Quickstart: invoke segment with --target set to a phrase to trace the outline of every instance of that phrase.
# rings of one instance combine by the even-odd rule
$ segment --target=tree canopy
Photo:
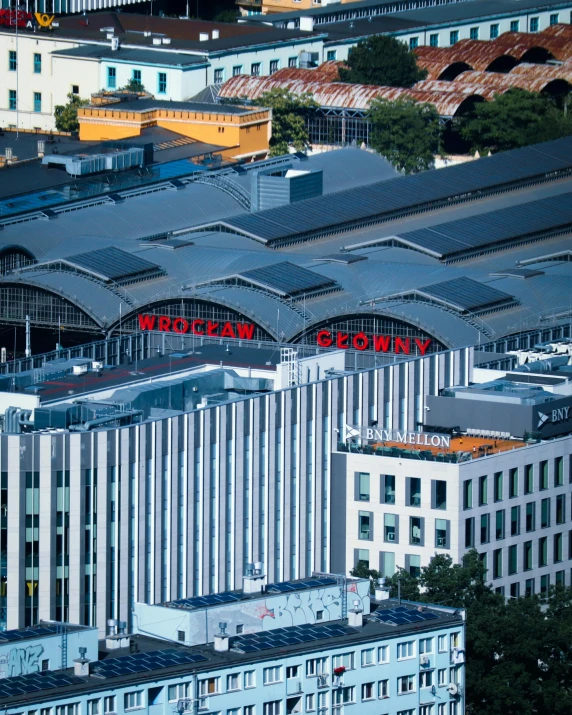
[[[572,712],[572,588],[554,587],[546,597],[532,596],[507,600],[487,585],[485,568],[476,551],[472,550],[465,555],[462,564],[453,564],[450,555],[436,555],[427,567],[423,567],[417,579],[401,568],[388,581],[391,597],[397,597],[397,583],[401,583],[401,598],[466,609],[466,707],[468,715],[565,715]],[[376,580],[381,574],[360,563],[351,574]]]
[[[264,93],[257,99],[256,104],[262,107],[268,107],[272,109],[272,136],[270,142],[270,156],[277,156],[288,153],[291,146],[298,152],[307,149],[309,141],[306,125],[306,118],[309,112],[313,111],[318,106],[309,94],[296,95],[285,89],[273,89]]]
[[[90,102],[72,93],[67,94],[69,102],[65,105],[55,105],[54,112],[55,122],[57,131],[68,132],[78,131],[79,127],[79,123],[77,117],[78,108],[86,105]]]
[[[469,143],[472,151],[503,151],[558,138],[572,134],[572,118],[557,108],[552,98],[518,88],[513,88],[502,94],[496,95],[492,101],[476,104],[472,113],[459,120],[460,135]]]
[[[433,167],[434,155],[439,151],[441,132],[438,113],[433,105],[417,102],[411,99],[400,99],[393,101],[375,99],[370,103],[369,115],[371,126],[370,146],[384,157],[398,170],[408,174],[425,170]]]
[[[427,77],[427,71],[418,67],[415,54],[409,50],[405,44],[392,37],[383,35],[373,35],[363,40],[350,49],[347,62],[347,68],[340,68],[339,72],[342,82],[399,87],[406,88]]]
[[[145,88],[141,81],[137,80],[132,77],[125,86],[120,89],[126,90],[132,92],[146,92]]]

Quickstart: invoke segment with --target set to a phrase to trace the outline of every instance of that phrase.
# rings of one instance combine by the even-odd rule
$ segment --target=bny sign
[[[391,442],[402,443],[405,445],[411,445],[444,448],[450,448],[451,438],[449,435],[401,430],[362,426],[351,426],[345,425],[344,441],[351,439],[358,439],[365,442]]]
[[[432,339],[408,338],[396,337],[388,335],[369,335],[363,332],[353,335],[340,331],[332,332],[324,329],[317,332],[317,344],[321,347],[335,347],[339,349],[354,349],[360,351],[373,350],[377,352],[386,352],[411,354],[416,347],[419,355],[424,356],[432,342]]]

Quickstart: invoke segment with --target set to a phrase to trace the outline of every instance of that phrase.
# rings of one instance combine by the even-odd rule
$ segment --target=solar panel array
[[[118,282],[151,273],[155,274],[162,271],[159,266],[135,255],[112,246],[67,257],[66,260],[75,265],[97,274],[108,280]]]
[[[275,264],[254,269],[236,274],[236,277],[264,288],[281,295],[292,296],[317,290],[321,288],[334,287],[337,283],[329,278],[289,262],[281,262]]]
[[[181,650],[169,649],[165,650],[140,653],[119,657],[112,657],[98,663],[92,667],[92,675],[104,678],[110,678],[128,675],[199,662],[207,660],[205,656],[199,653],[186,652]]]
[[[318,577],[316,578],[308,579],[301,581],[288,581],[268,585],[266,591],[269,593],[286,593],[324,586],[334,585],[337,583],[336,579],[329,577]]]
[[[0,643],[5,642],[18,641],[23,639],[41,637],[59,633],[59,627],[55,625],[51,626],[38,626],[34,628],[17,629],[0,632]]]
[[[36,692],[83,683],[84,681],[77,677],[60,672],[46,671],[42,673],[35,673],[3,679],[0,680],[0,698],[8,698],[21,695],[27,695]]]
[[[550,142],[501,153],[480,160],[450,167],[442,171],[431,171],[384,181],[306,200],[256,213],[240,215],[223,221],[226,225],[264,242],[287,243],[299,235],[306,235],[349,224],[408,210],[420,206],[480,192],[516,182],[523,182],[539,176],[572,169],[572,136]],[[444,249],[451,243],[445,241]]]
[[[509,243],[522,236],[557,230],[563,227],[572,227],[572,193],[569,193],[511,207],[402,234],[398,238],[422,251],[427,252],[443,260],[453,259],[464,254],[473,254],[480,249],[486,250],[490,246]]]
[[[232,592],[222,592],[222,593],[203,596],[193,597],[174,600],[164,604],[165,606],[173,608],[192,609],[218,605],[235,602],[241,600],[243,596],[242,593]]]
[[[389,608],[379,609],[373,613],[372,618],[382,623],[395,626],[412,624],[432,620],[436,620],[439,616],[429,611],[424,611],[401,606],[389,609]]]
[[[305,624],[303,625],[295,626],[245,635],[233,638],[231,648],[242,653],[250,653],[275,648],[282,648],[298,644],[342,636],[357,633],[355,629],[344,625],[336,624],[329,624],[317,625]]]
[[[495,288],[466,277],[461,277],[419,288],[419,292],[443,302],[463,312],[473,312],[497,305],[515,301],[512,296]]]

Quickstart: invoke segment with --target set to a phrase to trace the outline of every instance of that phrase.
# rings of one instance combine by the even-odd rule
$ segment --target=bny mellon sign
[[[356,439],[365,442],[393,442],[408,445],[444,448],[450,448],[451,439],[450,435],[381,428],[364,426],[348,426],[346,423],[344,431],[344,442],[352,439]]]

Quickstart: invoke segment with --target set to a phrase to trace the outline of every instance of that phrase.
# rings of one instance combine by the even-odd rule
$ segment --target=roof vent
[[[165,45],[170,45],[171,43],[171,38],[165,37],[163,38],[162,39],[162,44]]]
[[[214,649],[219,652],[224,652],[229,650],[230,641],[229,636],[226,632],[227,622],[219,622],[219,626],[220,632],[214,635]]]
[[[218,29],[216,29],[212,31],[212,35],[211,35],[213,40],[215,39],[219,39],[220,35],[220,33]]]
[[[363,625],[363,608],[359,600],[353,600],[353,607],[348,613],[348,626],[356,628],[361,628]]]
[[[74,660],[74,675],[78,677],[85,677],[89,676],[89,664],[90,662],[88,658],[86,658],[87,648],[85,647],[79,647],[80,658]]]
[[[209,33],[205,32],[201,32],[199,35],[199,41],[203,42],[204,41],[208,41],[209,39]]]
[[[155,45],[161,45],[162,43],[162,39],[159,37],[154,37],[152,41],[152,44]]]
[[[117,51],[119,48],[119,38],[112,35],[111,40],[111,47],[112,51]]]
[[[262,592],[264,586],[265,578],[263,571],[263,566],[262,562],[257,562],[255,563],[248,563],[246,567],[246,572],[243,579],[243,592],[248,594]]]

